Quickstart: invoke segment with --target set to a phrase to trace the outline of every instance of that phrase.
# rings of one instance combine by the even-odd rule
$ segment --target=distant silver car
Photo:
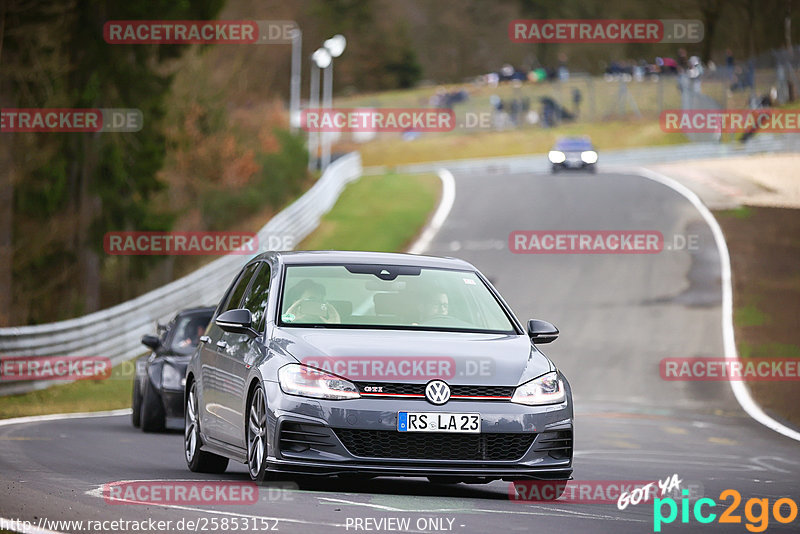
[[[249,261],[229,287],[189,364],[186,377],[185,457],[191,471],[223,472],[230,458],[247,464],[252,480],[263,480],[278,472],[326,475],[397,476],[426,476],[434,481],[482,483],[497,479],[567,480],[572,473],[573,409],[569,382],[556,367],[536,346],[556,339],[559,331],[550,323],[531,319],[525,329],[485,277],[468,263],[460,260],[400,254],[353,252],[268,252]]]
[[[548,159],[551,163],[552,173],[556,173],[561,170],[587,170],[595,174],[598,158],[598,154],[588,137],[573,137],[559,139],[553,148],[548,154]]]

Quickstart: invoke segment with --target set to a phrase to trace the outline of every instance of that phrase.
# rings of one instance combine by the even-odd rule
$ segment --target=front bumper
[[[572,472],[573,413],[570,401],[556,405],[532,407],[504,401],[477,401],[453,400],[442,406],[435,406],[424,400],[363,398],[343,401],[330,401],[311,399],[284,394],[277,383],[264,383],[268,403],[271,441],[267,461],[270,469],[283,472],[323,475],[354,474],[373,476],[438,476],[518,480],[523,479],[567,480]],[[481,434],[426,434],[397,432],[397,411],[481,413]],[[380,443],[367,442],[363,440],[376,440]],[[360,444],[352,437],[359,436]]]
[[[582,161],[578,160],[579,161],[567,161],[560,163],[553,163],[552,166],[554,169],[563,170],[582,170],[591,169],[595,167],[596,163],[586,163]]]

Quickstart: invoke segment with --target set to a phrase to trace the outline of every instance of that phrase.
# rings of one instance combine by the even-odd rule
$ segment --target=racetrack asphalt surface
[[[556,342],[540,347],[568,376],[574,393],[576,414],[575,482],[663,480],[675,473],[698,493],[717,501],[717,517],[731,501],[719,499],[723,489],[737,489],[743,500],[733,515],[741,516],[741,524],[698,523],[691,514],[685,526],[679,517],[661,531],[747,532],[744,508],[748,498],[769,498],[769,508],[778,498],[800,499],[800,444],[760,425],[742,411],[726,382],[671,382],[660,379],[659,360],[668,357],[722,357],[720,262],[710,229],[686,199],[668,187],[633,174],[601,173],[456,175],[456,198],[451,213],[426,253],[461,257],[475,265],[490,278],[522,321],[535,317],[555,323],[562,333]],[[509,483],[497,481],[487,485],[434,485],[423,479],[382,478],[368,481],[287,479],[276,484],[291,490],[261,487],[256,505],[152,505],[107,503],[98,492],[103,484],[123,480],[249,480],[243,465],[232,463],[224,476],[189,473],[182,456],[182,433],[146,434],[132,427],[127,415],[20,424],[0,427],[0,517],[27,520],[170,520],[189,520],[198,520],[210,530],[233,532],[234,528],[212,528],[211,518],[260,517],[272,518],[249,531],[272,529],[296,533],[398,531],[395,524],[364,523],[365,518],[410,519],[410,532],[597,532],[636,533],[653,532],[653,504],[643,503],[619,511],[615,503],[529,502],[509,500]],[[657,230],[665,236],[666,248],[657,254],[514,254],[509,250],[508,235],[515,230]],[[674,235],[697,235],[698,250],[671,250]],[[767,532],[800,530],[800,518],[785,526],[770,516]],[[56,528],[52,530],[79,532],[78,528]]]

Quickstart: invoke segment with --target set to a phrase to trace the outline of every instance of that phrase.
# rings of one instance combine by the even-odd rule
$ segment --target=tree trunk
[[[12,133],[0,133],[4,137],[0,147],[0,326],[10,326],[12,321],[11,312],[13,297],[12,275],[13,263],[13,200],[15,165],[13,159],[13,148],[14,138]],[[8,78],[2,77],[0,81],[0,109],[13,106],[8,82],[2,82]],[[5,20],[6,6],[5,2],[0,2],[0,66],[2,66],[2,46],[5,33]]]
[[[97,150],[93,145],[98,142],[99,133],[91,133],[81,140],[79,156],[83,162],[80,166],[78,215],[79,225],[78,229],[79,259],[82,292],[85,313],[90,313],[100,309],[100,259],[92,242],[90,233],[92,223],[99,210],[99,200],[91,191],[91,182],[95,174]]]

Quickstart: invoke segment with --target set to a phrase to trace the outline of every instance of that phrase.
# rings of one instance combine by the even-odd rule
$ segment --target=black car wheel
[[[266,416],[266,407],[264,397],[263,389],[260,385],[255,388],[252,395],[248,412],[247,433],[247,459],[248,469],[251,479],[259,482],[264,481],[270,478],[266,466],[267,442],[268,436]]]
[[[192,472],[213,473],[217,474],[224,473],[227,467],[229,459],[212,453],[200,450],[201,442],[200,431],[199,427],[198,406],[195,383],[192,383],[187,399],[185,411],[184,447],[185,457],[188,467]]]
[[[141,409],[142,397],[140,389],[139,380],[135,378],[134,382],[132,398],[132,422],[133,426],[137,428],[140,427],[141,415]]]
[[[141,412],[140,418],[141,428],[144,432],[159,432],[164,430],[165,426],[165,414],[163,405],[160,398],[153,389],[148,377],[145,377],[144,385],[144,389],[142,393]]]

